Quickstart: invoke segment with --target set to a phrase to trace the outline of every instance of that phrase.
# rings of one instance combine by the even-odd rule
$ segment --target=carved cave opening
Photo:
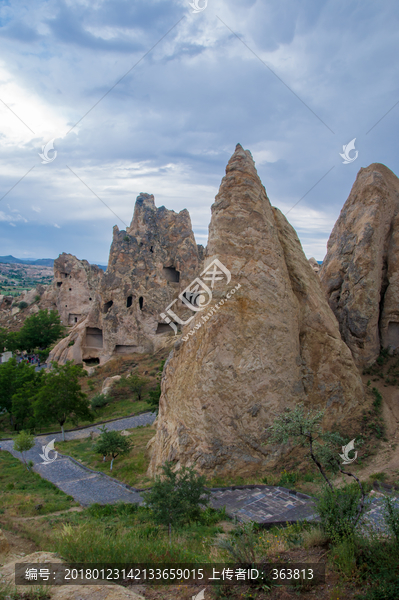
[[[86,346],[96,348],[102,348],[103,346],[103,334],[101,329],[92,327],[87,327],[86,330]]]
[[[81,314],[74,314],[70,313],[68,316],[68,325],[73,325],[77,323],[81,316]]]
[[[57,282],[57,286],[58,288],[62,286],[62,282]]]
[[[173,329],[171,328],[169,324],[165,323],[158,323],[157,325],[156,334],[171,333],[173,333]]]
[[[180,272],[176,270],[174,266],[171,266],[167,267],[163,267],[163,274],[167,281],[172,282],[179,282],[180,280]]]
[[[132,306],[133,297],[132,296],[128,296],[126,302],[126,307],[129,308]]]
[[[139,306],[140,310],[143,310],[143,297],[139,297]]]
[[[103,310],[103,313],[106,314],[110,309],[113,305],[113,300],[111,300],[107,302],[104,304]]]

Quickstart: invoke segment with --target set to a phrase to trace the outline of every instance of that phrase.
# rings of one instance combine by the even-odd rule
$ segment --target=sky
[[[399,120],[398,33],[399,4],[394,0],[167,0],[0,0],[0,255],[11,254],[20,258],[55,258],[64,251],[94,263],[107,264],[113,225],[125,230],[132,218],[135,200],[141,192],[154,194],[156,205],[177,211],[189,209],[197,243],[206,245],[211,206],[237,142],[251,151],[270,202],[282,210],[296,230],[307,255],[323,261],[328,238],[360,169],[376,161],[384,164],[399,176],[398,131]],[[341,152],[355,138],[354,146],[345,165]]]

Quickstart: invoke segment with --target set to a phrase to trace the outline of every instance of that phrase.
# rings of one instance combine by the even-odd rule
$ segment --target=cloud
[[[395,127],[399,120],[399,108],[394,109],[366,136],[367,130],[399,100],[392,57],[398,54],[397,20],[399,8],[393,0],[376,6],[371,3],[347,3],[337,12],[335,0],[310,0],[306,3],[251,0],[213,0],[201,14],[193,14],[188,0],[46,0],[30,4],[22,0],[0,6],[0,100],[0,138],[0,197],[7,193],[7,219],[0,218],[3,253],[21,254],[35,247],[36,257],[54,257],[61,251],[71,252],[99,263],[106,263],[114,224],[130,223],[136,196],[143,191],[155,194],[156,203],[178,211],[188,207],[198,242],[206,243],[211,206],[237,141],[251,151],[271,202],[285,213],[300,200],[288,217],[298,233],[306,253],[320,259],[325,255],[325,243],[361,166],[380,161],[399,174]],[[350,165],[342,165],[342,146],[355,137],[359,158]],[[38,156],[43,145],[53,138],[58,158],[44,166]],[[9,234],[8,223],[18,223],[18,238]]]

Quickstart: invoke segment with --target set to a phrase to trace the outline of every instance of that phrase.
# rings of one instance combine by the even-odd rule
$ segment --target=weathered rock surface
[[[211,301],[206,310],[199,312],[183,332],[183,338],[177,342],[165,365],[156,434],[150,445],[151,459],[149,474],[153,476],[166,460],[174,461],[177,468],[182,465],[195,465],[197,470],[208,475],[250,475],[277,458],[272,449],[265,446],[265,427],[272,421],[274,412],[304,400],[309,406],[326,407],[325,425],[339,424],[342,428],[359,413],[364,399],[363,386],[350,352],[341,338],[337,322],[323,294],[318,278],[306,258],[294,230],[280,212],[272,208],[256,170],[250,153],[238,145],[226,168],[226,174],[213,204],[205,266],[217,259],[231,272],[230,284],[223,272],[215,283]]]
[[[320,266],[314,257],[311,257],[308,261],[315,273],[318,274],[320,270]]]
[[[365,366],[374,362],[379,354],[381,346],[399,349],[399,180],[385,165],[376,163],[360,170],[347,200],[335,225],[328,242],[328,250],[319,276],[331,307],[338,320],[342,336],[351,350],[356,362],[360,366]]]
[[[61,322],[65,325],[72,326],[81,321],[81,319],[88,315],[91,310],[93,302],[98,292],[104,273],[102,269],[95,265],[91,265],[85,260],[79,260],[74,255],[63,253],[54,262],[54,279],[53,286],[56,293],[56,299],[57,309],[61,318]]]
[[[50,355],[50,359],[64,362],[69,359],[78,362],[89,360],[99,360],[100,365],[114,355],[137,353],[151,353],[169,343],[173,330],[160,316],[200,271],[202,249],[196,244],[188,211],[184,209],[179,214],[164,207],[156,208],[153,195],[140,194],[136,201],[132,223],[125,231],[120,231],[115,225],[107,270],[102,279],[96,295],[92,296],[92,307],[87,316],[72,329],[69,336],[58,344]],[[184,319],[186,312],[180,299],[173,310]]]

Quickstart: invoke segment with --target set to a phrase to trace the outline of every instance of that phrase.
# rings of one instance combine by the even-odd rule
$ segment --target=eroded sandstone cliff
[[[351,350],[355,360],[359,366],[367,366],[374,362],[379,355],[381,347],[390,347],[394,350],[399,349],[399,180],[386,166],[376,163],[360,170],[347,200],[334,227],[328,242],[328,251],[320,272],[320,279],[331,307],[338,320],[342,336]]]
[[[174,461],[176,466],[193,465],[206,475],[252,474],[274,459],[273,449],[266,446],[265,428],[271,421],[275,412],[299,402],[326,408],[325,425],[345,424],[347,419],[358,414],[364,401],[363,387],[350,351],[341,338],[337,322],[325,298],[317,276],[305,256],[295,232],[281,213],[272,207],[257,173],[250,153],[238,145],[226,168],[226,172],[212,208],[205,267],[219,261],[226,271],[216,269],[211,298],[184,329],[182,339],[177,342],[164,368],[157,430],[150,446],[152,455],[149,472],[152,476],[166,460]]]
[[[131,226],[121,232],[115,225],[107,270],[100,280],[96,288],[89,298],[90,309],[84,319],[79,319],[68,336],[58,344],[50,355],[50,359],[62,362],[68,360],[105,362],[112,356],[119,354],[153,352],[165,343],[165,337],[173,336],[173,330],[160,316],[201,269],[201,257],[202,247],[197,247],[192,229],[190,217],[187,209],[177,213],[164,207],[156,208],[153,195],[143,193],[137,197]],[[176,303],[175,312],[184,319],[186,312],[180,300]]]

